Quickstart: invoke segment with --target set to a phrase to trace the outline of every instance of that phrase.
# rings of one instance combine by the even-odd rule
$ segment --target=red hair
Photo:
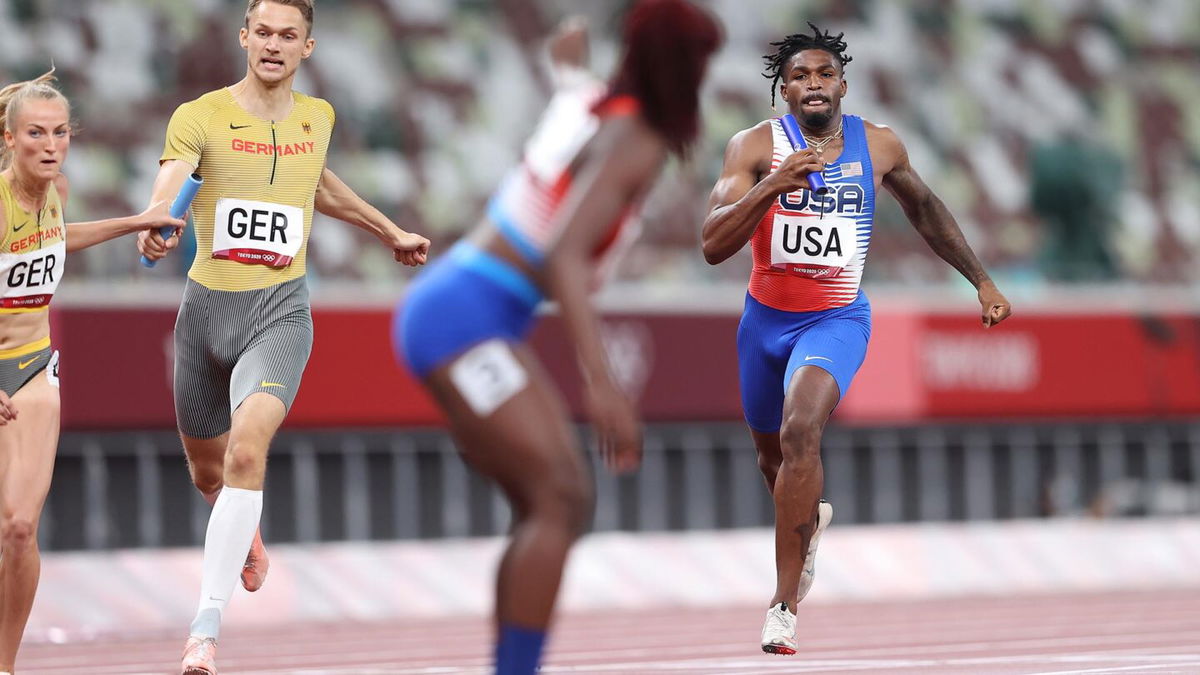
[[[627,16],[624,23],[624,52],[620,65],[610,82],[608,95],[595,106],[599,108],[618,96],[632,96],[640,102],[643,117],[666,141],[670,150],[683,156],[699,132],[699,92],[709,57],[720,45],[723,39],[721,27],[709,13],[683,0],[639,0]]]

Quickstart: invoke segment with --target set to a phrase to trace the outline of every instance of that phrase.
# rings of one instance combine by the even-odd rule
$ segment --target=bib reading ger
[[[774,218],[772,229],[771,267],[796,275],[816,279],[836,278],[853,258],[857,249],[857,223],[853,220],[828,214],[822,217],[777,213]]]
[[[0,311],[9,312],[30,311],[42,309],[48,306],[60,280],[66,252],[65,242],[60,241],[48,247],[9,255],[0,266],[0,274],[3,274],[3,291],[0,295]]]
[[[275,203],[223,198],[217,201],[213,237],[212,257],[248,264],[257,264],[278,268],[289,266],[303,243],[304,209]]]

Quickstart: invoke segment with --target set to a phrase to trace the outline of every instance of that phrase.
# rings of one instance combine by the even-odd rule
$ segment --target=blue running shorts
[[[777,432],[781,426],[785,393],[795,371],[804,366],[818,366],[834,377],[843,398],[864,360],[871,331],[871,310],[866,295],[860,292],[853,302],[843,307],[813,312],[789,312],[768,307],[747,294],[744,312],[739,325],[737,339],[741,395],[745,419],[752,430],[763,433]]]
[[[423,378],[432,370],[450,361],[476,345],[495,337],[515,342],[524,340],[534,322],[536,308],[543,296],[530,280],[510,264],[466,241],[460,241],[440,259],[416,277],[393,313],[392,334],[395,355],[418,377]]]

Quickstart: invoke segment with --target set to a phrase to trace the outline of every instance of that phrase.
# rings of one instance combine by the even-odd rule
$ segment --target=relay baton
[[[203,183],[203,178],[197,173],[192,173],[187,178],[169,209],[169,215],[174,218],[183,218],[187,212],[193,199]],[[159,231],[160,235],[165,241],[173,235],[176,228],[172,226],[163,226]],[[147,268],[155,268],[156,262],[142,255],[141,264]]]
[[[779,118],[785,134],[795,150],[807,149],[807,145],[796,119],[789,113]],[[830,191],[821,172],[814,172],[807,175],[810,190],[820,196]]]

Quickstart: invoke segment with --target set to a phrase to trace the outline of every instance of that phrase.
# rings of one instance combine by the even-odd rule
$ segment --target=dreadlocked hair
[[[811,49],[819,49],[831,53],[839,62],[842,68],[852,61],[852,57],[844,53],[848,44],[842,39],[845,33],[839,33],[835,36],[827,31],[823,31],[811,22],[807,25],[814,31],[811,35],[800,33],[789,35],[780,41],[769,43],[776,48],[775,53],[763,55],[766,67],[762,73],[764,77],[772,80],[771,91],[771,102],[774,107],[777,87],[783,76],[783,71],[789,61],[796,53]]]

